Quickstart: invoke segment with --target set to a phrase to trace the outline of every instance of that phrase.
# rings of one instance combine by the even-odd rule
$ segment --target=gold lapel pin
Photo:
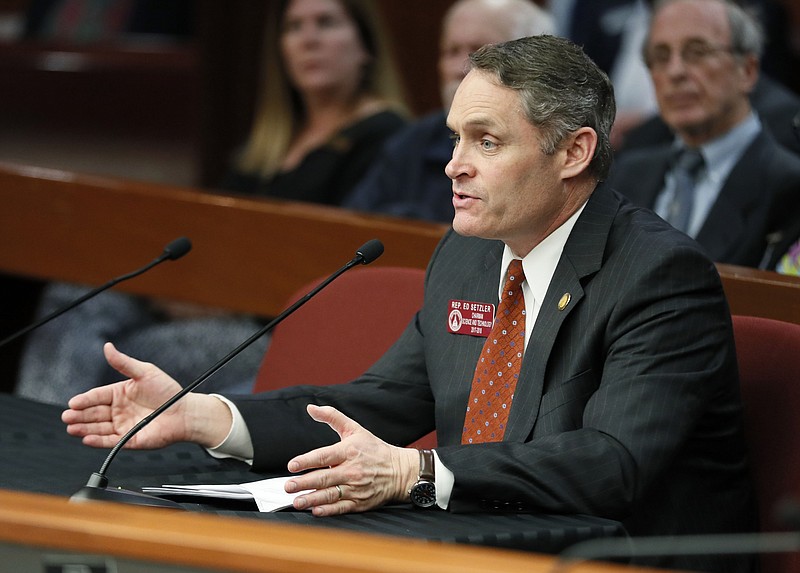
[[[571,295],[568,292],[563,294],[558,303],[558,307],[559,311],[563,311],[568,305],[571,299]]]

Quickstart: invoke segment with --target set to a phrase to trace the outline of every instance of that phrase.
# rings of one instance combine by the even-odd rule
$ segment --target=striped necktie
[[[674,162],[672,172],[675,183],[675,188],[672,202],[670,204],[666,219],[674,227],[684,232],[688,232],[695,198],[694,193],[696,178],[704,163],[703,158],[699,150],[686,148],[681,151]]]

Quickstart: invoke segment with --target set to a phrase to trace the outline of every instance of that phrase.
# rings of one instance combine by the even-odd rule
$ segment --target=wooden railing
[[[445,227],[441,225],[352,212],[336,208],[275,200],[246,198],[188,188],[80,175],[68,172],[0,163],[0,272],[48,280],[60,280],[98,285],[138,267],[157,257],[166,243],[179,236],[188,236],[195,246],[189,255],[116,287],[120,290],[273,317],[283,309],[291,293],[314,278],[331,273],[352,257],[357,248],[372,237],[382,239],[387,251],[375,264],[424,268]],[[800,279],[749,268],[719,264],[719,269],[733,314],[761,316],[800,323]]]
[[[756,316],[800,324],[800,278],[752,268],[732,265],[717,264],[732,314]]]
[[[445,227],[440,225],[360,214],[312,204],[246,198],[179,187],[78,175],[67,172],[0,163],[0,238],[0,271],[35,278],[98,285],[137,268],[158,256],[166,244],[178,236],[189,236],[194,248],[187,256],[116,287],[120,290],[273,317],[282,310],[290,294],[307,282],[336,270],[355,255],[355,251],[369,239],[378,238],[385,244],[385,253],[375,264],[424,268]]]

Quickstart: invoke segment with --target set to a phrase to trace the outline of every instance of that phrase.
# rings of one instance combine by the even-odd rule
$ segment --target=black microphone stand
[[[343,273],[359,264],[369,264],[383,253],[383,245],[376,238],[363,245],[357,252],[356,256],[275,318],[247,339],[196,379],[179,391],[131,428],[110,451],[99,471],[92,474],[85,486],[71,497],[70,501],[119,501],[139,505],[147,505],[161,507],[182,508],[177,502],[142,493],[118,488],[108,489],[108,480],[106,473],[111,463],[118,453],[131,438],[154,419],[184,396],[195,389],[256,340],[268,332]]]
[[[34,323],[8,336],[0,342],[0,348],[23,335],[47,323],[75,307],[121,282],[131,279],[140,275],[166,260],[175,260],[183,256],[191,250],[191,242],[184,236],[173,241],[167,245],[161,255],[143,267],[127,274],[115,278],[85,294],[62,308],[58,309]]]

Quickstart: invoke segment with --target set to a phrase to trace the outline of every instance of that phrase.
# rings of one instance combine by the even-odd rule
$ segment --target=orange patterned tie
[[[462,444],[502,441],[522,361],[525,338],[525,306],[522,290],[522,283],[525,279],[521,261],[515,258],[509,265],[506,282],[496,314],[492,330],[484,345],[476,367],[466,413],[462,439]]]

